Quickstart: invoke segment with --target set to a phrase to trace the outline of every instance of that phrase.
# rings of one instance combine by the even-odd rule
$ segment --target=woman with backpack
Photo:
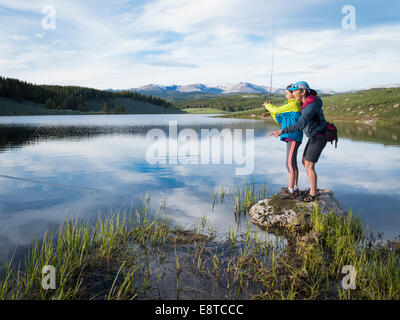
[[[311,89],[307,82],[301,81],[288,87],[296,100],[301,102],[301,115],[297,122],[290,126],[284,128],[280,130],[274,131],[271,135],[278,137],[283,134],[304,130],[305,134],[309,138],[304,150],[302,162],[306,170],[310,185],[309,192],[304,195],[299,197],[298,199],[306,202],[314,201],[317,194],[317,175],[315,169],[315,165],[327,143],[327,140],[325,134],[326,122],[322,108],[322,100],[317,96],[317,92],[315,90]]]

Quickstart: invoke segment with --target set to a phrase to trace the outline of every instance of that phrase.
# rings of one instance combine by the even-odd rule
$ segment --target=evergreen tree
[[[54,101],[50,98],[46,100],[45,104],[45,108],[50,109],[55,109],[55,105]]]
[[[126,113],[126,111],[124,107],[122,106],[117,106],[114,111],[114,114],[121,114]]]
[[[103,112],[107,114],[109,111],[109,106],[108,102],[106,102],[104,103]]]
[[[159,98],[148,96],[135,92],[128,91],[114,92],[89,88],[73,86],[40,85],[36,85],[15,79],[0,77],[0,97],[13,99],[17,101],[22,101],[26,100],[41,104],[45,104],[50,99],[55,104],[53,108],[72,109],[79,109],[79,106],[89,100],[95,100],[105,99],[107,102],[115,98],[126,98],[139,101],[143,101],[167,107],[174,107],[171,103]],[[49,101],[45,107],[49,109],[51,105]],[[109,104],[108,109],[112,108]]]

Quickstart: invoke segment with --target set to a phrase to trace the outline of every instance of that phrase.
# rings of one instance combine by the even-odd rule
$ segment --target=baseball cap
[[[301,82],[296,82],[295,84],[291,84],[288,88],[288,90],[293,91],[301,89],[307,90],[307,91],[311,90],[311,89],[307,82],[303,81],[299,81]]]

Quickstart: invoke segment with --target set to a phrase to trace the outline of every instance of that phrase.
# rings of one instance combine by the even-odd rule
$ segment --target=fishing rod
[[[274,63],[275,45],[275,24],[273,21],[272,30],[272,51],[271,64],[270,81],[269,102],[272,98],[272,87],[273,81]]]

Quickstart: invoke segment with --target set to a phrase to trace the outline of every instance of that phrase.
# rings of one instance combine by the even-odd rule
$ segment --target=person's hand
[[[278,130],[273,132],[269,135],[272,136],[278,137],[282,134],[282,130]]]
[[[267,104],[271,104],[271,101],[269,100],[265,102],[264,102],[263,106],[265,107]]]

